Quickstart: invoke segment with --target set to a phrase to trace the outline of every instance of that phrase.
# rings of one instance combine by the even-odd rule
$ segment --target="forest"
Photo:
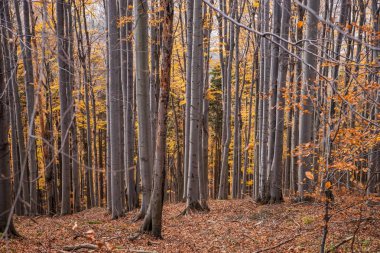
[[[375,0],[51,0],[0,0],[0,252],[273,252],[380,252],[380,2]]]

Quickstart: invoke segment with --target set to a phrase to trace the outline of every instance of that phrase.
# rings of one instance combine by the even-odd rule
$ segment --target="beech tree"
[[[307,5],[310,10],[307,16],[305,42],[304,48],[306,50],[303,55],[302,70],[303,74],[302,78],[301,97],[300,103],[301,103],[299,130],[299,147],[301,151],[304,146],[312,142],[313,134],[312,135],[313,125],[313,114],[314,110],[313,99],[315,97],[314,88],[317,74],[315,70],[317,63],[317,48],[315,44],[310,42],[317,39],[317,27],[318,21],[315,15],[319,13],[320,1],[316,1],[308,1]],[[300,199],[303,199],[304,190],[307,190],[309,183],[309,179],[305,177],[306,172],[312,170],[312,154],[307,155],[301,155],[299,159],[300,161],[298,169],[298,192]]]
[[[112,218],[116,219],[120,217],[124,214],[124,209],[122,200],[124,195],[122,187],[123,169],[121,161],[122,157],[121,155],[122,151],[122,147],[120,145],[121,134],[120,101],[121,96],[120,92],[121,88],[120,77],[120,52],[119,31],[117,23],[118,19],[117,2],[112,0],[108,2],[108,22],[109,44],[109,61],[110,81],[109,86],[110,122],[110,139],[111,173],[111,188]]]
[[[3,51],[1,46],[0,48],[0,116],[0,186],[0,232],[5,236],[20,236],[13,225],[13,221],[12,214],[13,216],[12,196],[11,181],[10,158],[10,153],[8,137],[9,127],[9,106],[7,93],[7,87],[5,82],[4,67]],[[1,40],[2,45],[6,45],[9,43],[7,41]],[[4,6],[2,2],[1,6]]]
[[[325,250],[332,206],[329,201],[336,191],[367,195],[371,198],[380,192],[379,163],[379,98],[379,2],[374,0],[311,1],[269,0],[248,1],[204,0],[189,1],[156,0],[62,1],[0,0],[1,81],[1,151],[3,156],[0,177],[0,229],[12,232],[12,215],[66,215],[106,204],[114,220],[140,207],[135,220],[144,219],[140,230],[161,237],[165,203],[185,201],[183,214],[208,210],[209,199],[223,200],[214,206],[224,205],[225,200],[252,197],[255,202],[263,204],[319,199],[321,194],[327,196],[324,206],[325,218],[321,247]]]
[[[161,6],[164,16],[162,38],[162,61],[160,79],[160,92],[159,99],[156,137],[154,168],[154,185],[153,189],[147,214],[144,219],[142,230],[148,232],[152,232],[153,235],[157,237],[161,237],[162,225],[162,214],[164,198],[164,187],[166,174],[165,169],[166,150],[167,128],[167,115],[170,91],[172,54],[173,40],[173,21],[174,5],[172,0],[161,0]]]
[[[136,74],[136,92],[138,124],[139,131],[138,132],[138,139],[139,165],[141,173],[142,185],[142,200],[140,213],[138,218],[143,218],[147,211],[151,195],[152,187],[152,169],[153,165],[151,145],[152,139],[150,123],[149,102],[149,68],[148,37],[148,4],[146,0],[134,0],[135,30],[134,34],[135,36]]]

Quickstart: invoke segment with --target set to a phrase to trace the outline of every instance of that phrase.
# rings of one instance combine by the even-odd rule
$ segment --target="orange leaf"
[[[305,174],[306,177],[311,180],[314,180],[314,176],[310,171],[306,171]]]

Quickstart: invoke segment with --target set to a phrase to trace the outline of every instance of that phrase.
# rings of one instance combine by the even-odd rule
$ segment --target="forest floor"
[[[321,243],[324,209],[323,203],[318,201],[301,203],[293,203],[288,200],[284,204],[268,205],[259,205],[248,199],[223,201],[213,200],[209,201],[210,212],[183,216],[179,215],[184,209],[184,203],[172,204],[166,204],[164,208],[163,233],[163,239],[155,239],[149,235],[137,233],[142,222],[131,222],[137,211],[128,213],[126,217],[113,221],[105,208],[95,208],[71,215],[60,217],[48,217],[44,216],[32,218],[24,217],[15,217],[16,227],[24,239],[13,239],[9,241],[0,241],[0,252],[68,252],[64,247],[87,243],[98,246],[93,252],[138,252],[142,253],[157,252],[318,252]],[[360,197],[340,196],[335,199],[331,211],[332,216],[329,222],[326,248],[335,252],[352,252],[352,247],[355,252],[380,252],[380,198],[367,201]],[[78,252],[90,252],[89,248],[75,251]],[[338,244],[342,244],[337,250],[331,250]]]

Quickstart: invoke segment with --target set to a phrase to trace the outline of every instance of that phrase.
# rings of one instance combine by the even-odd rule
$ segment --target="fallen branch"
[[[131,252],[142,253],[157,253],[157,251],[152,251],[142,250],[134,249],[130,249]]]
[[[141,234],[142,233],[138,232],[134,234],[133,234],[129,236],[128,235],[128,240],[133,241],[137,239]]]
[[[296,238],[302,234],[300,233],[298,234],[297,234],[291,238],[283,241],[278,244],[277,244],[273,246],[262,249],[254,252],[254,253],[258,253],[268,251],[279,247],[289,242],[294,240]]]
[[[344,244],[352,240],[353,238],[353,236],[349,236],[351,237],[348,237],[336,245],[331,248],[331,249],[327,251],[327,253],[331,252],[335,252],[336,248],[337,249]]]
[[[71,246],[67,246],[63,247],[63,250],[66,251],[72,251],[80,249],[90,249],[94,250],[100,248],[96,245],[87,243],[83,243],[85,244],[80,244]]]

